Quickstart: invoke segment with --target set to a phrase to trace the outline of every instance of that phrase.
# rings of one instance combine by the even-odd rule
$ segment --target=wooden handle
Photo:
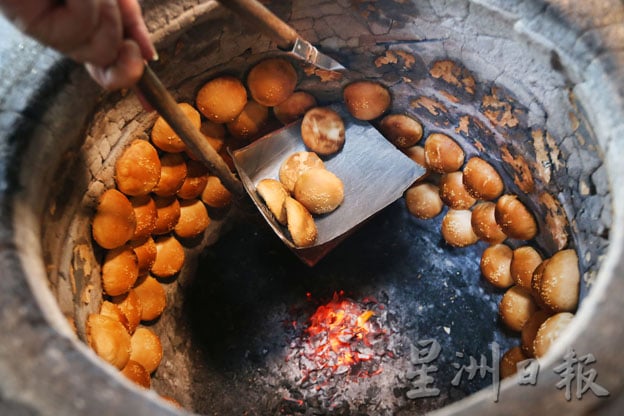
[[[295,30],[284,22],[258,1],[254,0],[219,0],[221,4],[230,9],[242,17],[276,42],[277,46],[283,49],[291,49],[299,35]]]
[[[139,91],[164,119],[178,135],[193,154],[198,156],[202,162],[206,164],[209,170],[220,179],[223,185],[239,199],[246,195],[241,182],[233,175],[228,166],[208,142],[200,131],[192,124],[179,107],[177,103],[148,65],[146,63],[143,75],[137,84]]]

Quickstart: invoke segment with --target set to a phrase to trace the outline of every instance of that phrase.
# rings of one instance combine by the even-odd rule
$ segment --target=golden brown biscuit
[[[293,194],[296,200],[300,202],[310,213],[318,215],[330,213],[336,209],[344,201],[344,186],[342,180],[333,173],[323,168],[312,168],[302,173],[297,180],[295,185]]]
[[[534,350],[534,341],[540,326],[546,321],[551,314],[547,311],[543,310],[538,310],[533,314],[525,324],[522,329],[521,334],[521,346],[523,351],[527,357],[535,357]]]
[[[118,369],[122,369],[127,363],[130,357],[131,343],[130,335],[120,322],[110,317],[98,314],[90,314],[87,319],[86,326],[86,330],[87,342],[97,355]]]
[[[499,313],[503,322],[513,331],[521,331],[526,323],[530,318],[538,309],[537,305],[534,301],[530,292],[520,286],[514,285],[505,292],[499,304]]]
[[[157,217],[156,226],[154,227],[153,234],[157,235],[166,234],[173,230],[179,219],[180,215],[180,205],[178,200],[175,196],[165,197],[160,197],[156,196],[154,199],[157,210]]]
[[[471,211],[467,210],[457,210],[449,209],[443,219],[441,227],[441,232],[444,239],[449,245],[456,247],[464,247],[476,243],[478,239],[471,226]]]
[[[478,157],[473,157],[468,160],[463,170],[464,175],[463,180],[465,186],[468,192],[475,198],[483,200],[493,200],[502,194],[504,190],[504,184],[500,176],[493,166],[484,160]]]
[[[181,213],[180,218],[174,229],[175,234],[181,238],[191,238],[196,237],[205,231],[211,221],[204,203],[200,200],[184,200],[180,202],[180,207]]]
[[[297,81],[297,74],[291,63],[284,59],[280,58],[268,58],[254,65],[247,76],[247,85],[254,100],[259,103],[267,107],[277,106],[286,100],[294,91]]]
[[[539,293],[540,297],[547,307],[554,312],[573,312],[578,307],[579,296],[580,274],[577,253],[572,249],[566,249],[558,252],[553,255],[545,266],[539,287]]]
[[[293,193],[295,184],[300,174],[312,168],[324,168],[325,166],[323,162],[316,153],[303,151],[301,152],[297,152],[292,154],[281,164],[279,172],[279,179],[289,193]]]
[[[201,200],[210,207],[215,208],[224,208],[230,205],[232,198],[232,194],[223,185],[218,177],[214,176],[208,176],[206,184],[201,195]]]
[[[316,106],[316,98],[309,93],[302,91],[296,91],[287,98],[287,99],[273,108],[274,116],[283,124],[288,124],[297,120],[303,116],[306,112],[308,110]]]
[[[427,138],[424,145],[425,153],[425,161],[428,169],[440,173],[446,173],[458,171],[464,163],[464,152],[460,146],[450,137],[441,133],[432,133]]]
[[[550,261],[550,259],[546,258],[537,266],[533,273],[531,280],[531,292],[536,302],[540,307],[540,308],[545,310],[549,310],[548,306],[545,303],[542,299],[540,294],[541,284],[545,268]]]
[[[143,327],[139,327],[131,337],[131,347],[130,360],[134,361],[142,365],[147,372],[151,374],[153,372],[157,369],[162,359],[163,353],[162,346],[159,337],[150,329]]]
[[[562,312],[555,315],[548,317],[540,326],[535,337],[533,345],[535,358],[541,358],[546,354],[558,338],[559,339],[562,335],[574,317],[573,313],[566,312]]]
[[[531,290],[531,283],[533,274],[535,270],[543,260],[540,254],[532,246],[522,246],[514,250],[510,270],[512,278],[516,284],[528,290]]]
[[[136,225],[132,240],[142,239],[152,234],[156,225],[157,217],[157,209],[154,201],[150,195],[145,195],[131,198],[130,199],[135,215],[136,221]]]
[[[343,98],[347,109],[352,116],[360,120],[372,120],[382,115],[389,108],[391,101],[391,95],[387,88],[375,82],[369,81],[356,81],[346,86],[343,91]]]
[[[287,197],[284,203],[287,219],[287,228],[291,235],[294,244],[298,247],[309,247],[315,243],[318,233],[317,229],[311,214],[309,212],[303,205],[291,197]]]
[[[125,194],[131,196],[148,195],[156,185],[160,177],[160,161],[157,151],[150,143],[145,140],[136,139],[132,142],[122,153],[115,163],[115,173],[114,178],[118,189]]]
[[[248,142],[259,137],[266,127],[269,117],[269,113],[268,108],[250,99],[240,114],[232,121],[227,123],[227,130],[234,138],[246,141]]]
[[[154,124],[151,134],[152,143],[158,148],[166,152],[175,153],[186,151],[186,145],[182,140],[162,117],[159,117]],[[201,124],[201,118],[199,112],[191,105],[187,103],[178,103],[178,106],[191,122],[196,129],[199,129]]]
[[[493,244],[501,243],[508,238],[496,221],[495,214],[495,203],[486,200],[475,205],[472,211],[471,224],[476,235],[482,240],[488,243]]]
[[[440,196],[444,203],[451,208],[461,210],[470,208],[475,204],[476,200],[468,193],[463,184],[462,179],[463,175],[461,171],[455,171],[457,172],[452,172],[442,175],[439,186]]]
[[[102,287],[105,293],[111,296],[115,296],[123,294],[129,291],[136,282],[139,273],[138,258],[131,246],[126,245],[121,247],[108,251],[105,257],[102,267]]]
[[[129,333],[132,334],[140,323],[142,311],[140,300],[134,289],[131,289],[127,294],[112,297],[111,302],[118,306],[118,307],[125,316],[127,320],[128,324],[127,328]]]
[[[149,272],[155,261],[156,257],[156,246],[154,241],[152,237],[148,236],[140,240],[132,240],[129,244],[134,251],[137,256],[138,264],[139,275],[143,275]]]
[[[92,234],[95,241],[102,247],[106,249],[113,249],[123,245],[133,237],[136,225],[136,219],[133,207],[127,197],[115,189],[111,189],[106,191],[100,196],[97,209],[92,221]]]
[[[134,291],[138,299],[141,306],[141,321],[151,321],[159,317],[162,313],[166,305],[166,295],[162,284],[152,277],[148,275],[139,279],[134,289]]]
[[[410,213],[418,218],[425,219],[429,219],[433,218],[442,212],[444,205],[439,195],[439,188],[433,184],[427,183],[423,183],[421,184],[417,184],[409,188],[405,193],[405,199],[407,208]]]
[[[280,224],[285,225],[287,224],[286,211],[285,212],[284,201],[289,195],[283,184],[277,180],[271,179],[263,179],[257,183],[256,190],[265,203],[275,218]]]
[[[513,252],[511,248],[504,244],[494,244],[484,250],[480,263],[481,272],[487,281],[499,288],[507,288],[513,285],[513,280],[510,273],[510,266],[513,254]]]
[[[431,171],[427,170],[425,159],[425,154],[424,147],[417,145],[406,148],[400,149],[402,152],[414,162],[425,169],[425,173],[420,176],[414,183],[421,183],[431,175]]]
[[[500,365],[500,375],[503,379],[511,376],[517,373],[517,364],[522,361],[528,358],[523,351],[519,346],[515,346],[503,354],[501,358]]]
[[[247,102],[247,93],[245,88],[240,80],[232,76],[224,75],[213,79],[204,84],[196,96],[196,102],[198,110],[211,121],[215,123],[225,123],[230,122],[238,116],[245,106]]]
[[[306,112],[301,125],[301,133],[302,139],[307,148],[320,155],[327,156],[335,153],[342,149],[345,141],[345,128],[344,123],[339,114],[329,108],[315,107]]]
[[[139,363],[133,360],[129,360],[125,367],[120,371],[123,375],[136,384],[144,388],[149,389],[151,384],[151,379],[150,375],[143,366]]]
[[[173,276],[179,272],[184,264],[185,256],[185,252],[183,247],[177,239],[173,236],[164,236],[158,237],[155,241],[157,250],[156,260],[151,270],[154,275],[163,278],[167,278]]]
[[[187,165],[185,159],[181,154],[173,153],[166,153],[161,156],[161,173],[159,181],[153,190],[154,194],[164,197],[165,196],[173,196],[181,187],[186,179],[187,171]]]
[[[409,116],[402,114],[392,114],[384,117],[381,121],[379,126],[381,131],[386,138],[398,148],[407,148],[415,145],[423,137],[423,129],[421,123]]]
[[[512,238],[520,240],[529,240],[536,236],[538,229],[535,218],[525,205],[520,201],[516,195],[507,194],[500,197],[496,203],[495,216],[497,222],[505,234]]]
[[[424,147],[417,145],[401,149],[403,153],[416,163],[426,169],[425,154]]]
[[[109,317],[118,321],[125,327],[123,328],[129,329],[129,323],[125,315],[117,305],[109,301],[103,301],[99,312],[101,315]]]
[[[187,172],[186,177],[180,189],[178,189],[177,194],[178,198],[185,199],[191,199],[198,198],[201,194],[207,183],[208,179],[208,171],[204,164],[200,162],[192,160],[187,161]]]

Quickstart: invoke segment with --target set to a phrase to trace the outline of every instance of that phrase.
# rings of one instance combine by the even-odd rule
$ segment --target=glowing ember
[[[302,309],[293,309],[292,314],[297,319],[285,321],[285,326],[291,335],[283,374],[292,375],[288,382],[281,384],[287,389],[282,401],[284,411],[280,414],[308,414],[305,407],[309,406],[335,410],[340,415],[348,398],[363,394],[369,397],[369,391],[377,391],[377,384],[371,377],[377,376],[377,382],[388,387],[397,376],[394,362],[397,358],[397,350],[402,340],[393,323],[395,316],[384,304],[371,297],[354,300],[344,296],[344,291],[334,293],[330,301],[318,306],[311,293],[306,293],[308,305]],[[389,364],[388,371],[381,372],[384,364]],[[387,297],[382,291],[381,296]]]
[[[305,342],[304,354],[308,364],[304,370],[312,371],[328,369],[335,374],[341,374],[349,372],[352,367],[359,363],[372,360],[376,355],[373,348],[386,333],[375,320],[375,311],[347,298],[343,298],[344,292],[334,294],[333,299],[328,303],[318,307],[310,319],[310,325],[306,330],[307,338]],[[358,376],[367,376],[380,373],[382,368],[374,368],[373,371],[357,371]]]

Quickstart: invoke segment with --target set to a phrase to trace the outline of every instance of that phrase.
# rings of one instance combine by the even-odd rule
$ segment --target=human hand
[[[47,45],[65,54],[76,61],[85,64],[87,70],[95,81],[105,88],[112,90],[134,86],[143,73],[144,60],[153,60],[157,55],[146,26],[137,0],[0,0],[0,9],[20,30]]]

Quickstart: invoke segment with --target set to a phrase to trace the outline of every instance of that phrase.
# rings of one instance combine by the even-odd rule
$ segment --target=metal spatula
[[[277,45],[280,48],[296,58],[307,62],[315,66],[323,69],[335,71],[343,70],[346,68],[335,60],[328,56],[320,52],[309,42],[305,40],[291,27],[284,22],[258,1],[254,0],[219,0],[221,4],[235,12],[260,31],[271,38]]]
[[[315,264],[360,225],[379,211],[396,200],[414,181],[425,173],[424,168],[416,164],[391,144],[369,123],[356,120],[338,103],[332,107],[343,119],[345,126],[345,144],[342,150],[326,162],[326,167],[342,179],[345,186],[345,198],[343,203],[336,211],[315,220],[318,230],[318,237],[314,246],[303,248],[296,247],[292,242],[285,228],[277,222],[256,192],[256,185],[260,180],[268,177],[277,178],[279,169],[284,160],[294,152],[306,150],[300,136],[301,120],[272,133],[233,153],[233,161],[242,180],[242,184],[231,172],[223,160],[207,142],[199,130],[193,126],[153,71],[146,65],[144,73],[137,85],[138,89],[187,145],[240,201],[248,194],[280,239],[305,263],[311,266]]]
[[[324,161],[327,169],[337,175],[344,183],[344,201],[336,210],[329,214],[315,217],[315,223],[318,233],[316,241],[313,246],[302,248],[294,245],[285,227],[279,224],[256,192],[256,187],[259,181],[266,178],[278,179],[280,166],[293,153],[307,150],[301,138],[301,120],[267,135],[245,147],[232,153],[234,163],[245,188],[260,211],[282,241],[305,263],[312,267],[352,232],[375,214],[402,196],[403,192],[425,173],[425,169],[412,161],[387,140],[369,123],[358,120],[351,116],[341,103],[330,107],[340,115],[345,125],[345,144],[339,153]]]

